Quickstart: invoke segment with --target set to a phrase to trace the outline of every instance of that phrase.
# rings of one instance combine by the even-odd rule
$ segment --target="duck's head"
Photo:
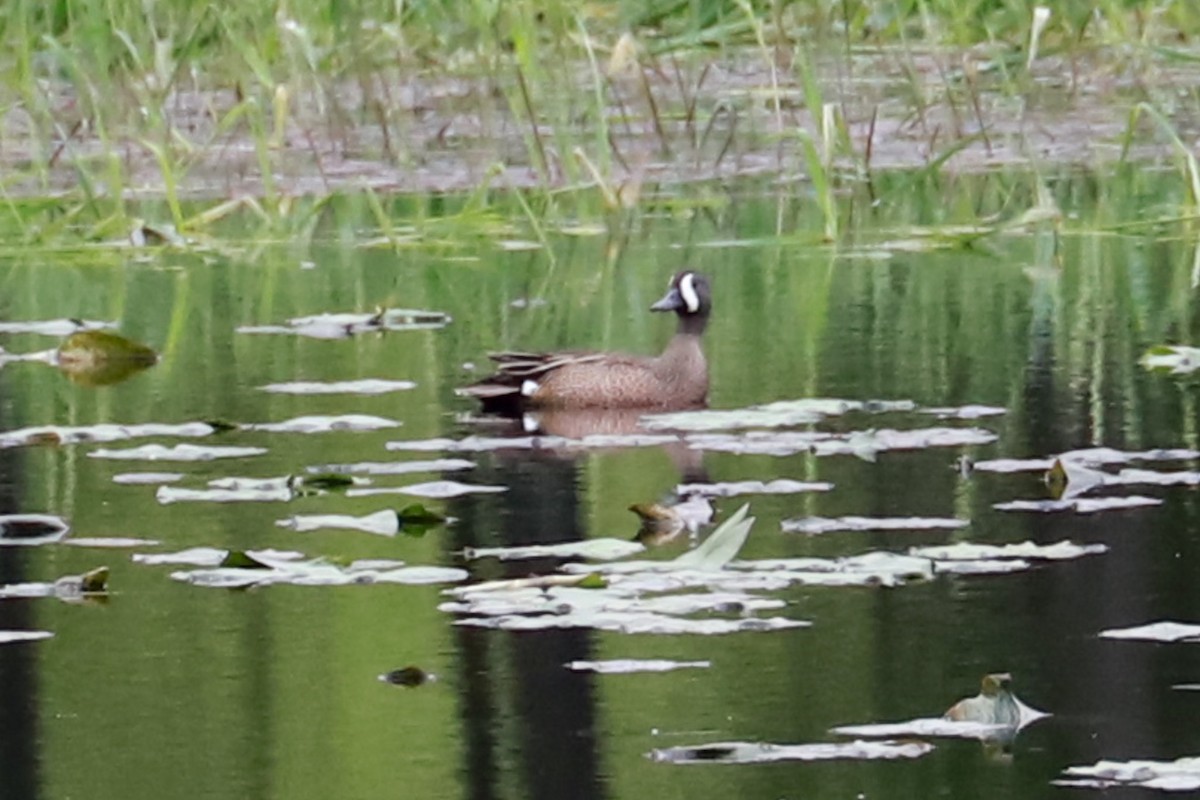
[[[650,307],[652,311],[673,311],[682,317],[707,316],[711,309],[711,294],[708,279],[700,273],[689,270],[684,270],[675,274],[669,283],[666,295]]]

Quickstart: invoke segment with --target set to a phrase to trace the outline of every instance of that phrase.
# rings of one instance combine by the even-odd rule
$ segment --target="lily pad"
[[[894,450],[918,450],[936,447],[957,447],[989,444],[998,438],[993,432],[977,428],[946,428],[936,427],[901,431],[895,430],[859,431],[843,434],[816,432],[794,432],[750,431],[742,435],[714,434],[689,436],[687,440],[691,448],[745,454],[787,456],[809,451],[817,456],[850,455],[871,460],[879,453]]]
[[[506,491],[508,487],[476,484],[469,484],[453,481],[442,480],[399,487],[363,489],[354,489],[347,491],[347,497],[360,497],[384,494],[402,494],[430,498],[449,498],[476,493],[497,493]]]
[[[150,565],[174,565],[217,566],[227,561],[232,552],[239,552],[260,564],[272,564],[284,561],[294,561],[304,558],[303,553],[292,551],[260,550],[236,551],[207,547],[196,547],[173,553],[137,554],[132,555],[132,562]]]
[[[62,543],[67,546],[87,548],[118,549],[159,545],[160,541],[156,540],[127,537],[88,537],[86,538],[74,538],[66,539]]]
[[[1180,345],[1158,345],[1148,350],[1141,360],[1141,364],[1148,369],[1167,372],[1173,374],[1184,374],[1193,372],[1200,367],[1200,348]]]
[[[909,741],[884,741],[878,742],[856,741],[841,743],[820,743],[797,745],[787,745],[755,742],[722,742],[700,745],[670,747],[652,750],[647,756],[655,762],[683,765],[723,763],[730,764],[755,764],[785,761],[869,760],[887,760],[918,758],[932,751],[934,746],[925,742]]]
[[[698,432],[755,428],[792,427],[812,424],[832,416],[839,416],[852,412],[866,412],[873,413],[914,410],[916,406],[910,401],[864,401],[818,398],[806,398],[797,400],[781,401],[740,409],[720,410],[710,409],[648,415],[642,418],[642,425],[651,430],[673,430]]]
[[[1106,553],[1109,548],[1102,544],[1080,545],[1064,540],[1050,545],[1038,545],[1031,541],[998,546],[963,542],[947,545],[909,548],[909,555],[928,558],[938,561],[957,561],[997,559],[1067,560],[1089,555]]]
[[[203,437],[214,433],[214,428],[207,423],[193,422],[180,424],[164,424],[154,423],[131,425],[101,424],[80,427],[62,426],[41,426],[18,429],[0,433],[0,447],[52,444],[56,445],[82,443],[108,442],[147,437]]]
[[[1159,499],[1136,495],[1121,497],[1077,498],[1054,500],[1017,500],[993,505],[995,509],[1003,511],[1023,511],[1044,512],[1073,511],[1079,513],[1095,513],[1113,510],[1126,510],[1161,505],[1163,501]]]
[[[613,560],[627,557],[645,550],[644,546],[636,542],[607,538],[601,538],[581,541],[534,545],[502,547],[468,548],[463,551],[464,558],[471,560],[490,557],[500,560],[515,560],[546,557],[557,558],[584,558],[596,560]]]
[[[116,323],[98,321],[74,319],[56,319],[58,320],[20,321],[12,321],[0,322],[0,333],[9,334],[27,333],[57,337],[65,337],[81,331],[98,330],[116,327]]]
[[[401,525],[399,517],[395,511],[389,509],[358,517],[343,515],[298,515],[275,522],[277,526],[291,529],[300,532],[307,532],[320,529],[342,529],[355,530],[390,537],[399,532]]]
[[[165,505],[181,502],[204,502],[219,503],[242,502],[290,502],[294,496],[292,489],[286,486],[271,488],[233,488],[229,489],[217,488],[195,489],[163,485],[158,488],[155,494],[158,503]]]
[[[245,430],[280,433],[295,433],[308,434],[338,431],[352,431],[356,432],[380,430],[398,427],[403,423],[397,421],[369,415],[349,414],[337,416],[321,416],[317,415],[303,416],[276,423],[253,423],[240,426]]]
[[[969,524],[967,520],[952,518],[930,518],[918,517],[896,518],[847,516],[838,518],[812,517],[784,520],[782,524],[782,531],[812,535],[816,535],[839,531],[884,531],[907,530],[948,530],[964,528]]]
[[[115,333],[104,330],[93,329],[73,333],[62,343],[57,352],[57,362],[59,369],[73,381],[88,386],[103,386],[117,383],[157,363],[158,356],[153,349]]]
[[[99,567],[79,575],[65,576],[51,583],[28,583],[0,586],[0,599],[55,597],[65,602],[74,603],[82,602],[88,597],[106,593],[109,571],[108,567]]]
[[[575,671],[587,671],[602,674],[624,674],[644,672],[664,672],[684,669],[707,668],[711,666],[711,662],[706,660],[698,661],[678,661],[655,659],[616,659],[603,661],[584,661],[580,660],[568,662],[564,666],[568,669]]]
[[[382,309],[374,313],[329,313],[291,319],[284,325],[244,326],[237,328],[238,333],[264,334],[288,334],[320,339],[339,339],[365,333],[388,331],[425,330],[441,328],[450,323],[450,317],[442,312],[406,309]]]
[[[1131,628],[1105,630],[1099,634],[1100,638],[1113,639],[1138,640],[1165,642],[1189,642],[1200,641],[1200,625],[1167,621],[1161,621]]]
[[[187,462],[201,462],[229,458],[241,458],[265,454],[268,450],[258,447],[216,446],[202,446],[183,444],[167,447],[156,443],[133,448],[121,449],[99,449],[88,453],[88,457],[122,460],[174,461]]]
[[[919,409],[920,413],[931,415],[941,419],[957,419],[970,420],[1002,415],[1008,412],[1006,408],[982,405],[966,405],[959,407],[932,407]]]
[[[676,493],[682,495],[699,495],[725,497],[748,494],[787,494],[809,492],[825,492],[833,489],[833,484],[826,482],[803,482],[787,479],[777,479],[766,482],[760,481],[740,481],[732,482],[683,484],[676,487]]]
[[[56,516],[37,514],[14,514],[10,515],[0,515],[0,546],[30,546],[47,544],[60,541],[66,537],[69,531],[69,527],[66,521]]]
[[[1200,790],[1200,757],[1184,757],[1171,761],[1133,760],[1129,761],[1101,760],[1090,766],[1069,766],[1063,772],[1063,777],[1051,782],[1058,786],[1101,789],[1117,787],[1133,787],[1166,791],[1192,792]]]
[[[180,473],[154,472],[137,472],[135,473],[122,473],[113,476],[113,483],[125,485],[159,485],[177,482],[183,479],[184,475]]]
[[[22,642],[43,640],[53,637],[54,633],[46,631],[22,630],[0,630],[0,644],[5,644]]]
[[[469,576],[463,569],[432,566],[410,566],[375,568],[374,564],[358,562],[347,567],[341,567],[321,559],[306,561],[271,559],[268,569],[233,567],[222,567],[175,572],[170,576],[176,580],[208,588],[234,588],[259,587],[277,584],[308,586],[328,586],[361,585],[380,583],[421,584],[461,582]],[[261,561],[260,554],[256,553],[255,558]]]
[[[394,475],[427,472],[445,472],[472,469],[476,466],[475,462],[462,459],[434,459],[436,460],[389,462],[362,462],[342,464],[331,464],[306,468],[311,472],[324,472],[340,474]]]
[[[259,387],[259,390],[272,393],[300,395],[321,395],[344,394],[373,395],[414,389],[417,385],[413,382],[376,379],[359,379],[361,380],[330,382],[309,382],[301,381],[269,384]]]

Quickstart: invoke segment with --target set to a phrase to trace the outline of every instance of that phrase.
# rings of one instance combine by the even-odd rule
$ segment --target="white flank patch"
[[[694,275],[691,273],[686,273],[680,281],[679,289],[687,310],[690,313],[696,313],[700,307],[700,300],[694,286]]]
[[[521,393],[523,396],[530,397],[534,395],[538,390],[540,388],[538,383],[531,379],[527,379],[522,384],[521,389]]]

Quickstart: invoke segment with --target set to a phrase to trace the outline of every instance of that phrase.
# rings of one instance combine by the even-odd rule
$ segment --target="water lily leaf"
[[[1124,469],[1114,476],[1108,476],[1108,482],[1112,484],[1133,485],[1154,485],[1161,486],[1180,485],[1193,486],[1200,485],[1200,472],[1192,471],[1177,471],[1165,472],[1152,470],[1134,469]]]
[[[608,538],[550,544],[503,547],[469,548],[463,550],[464,559],[471,560],[490,557],[500,560],[515,560],[546,557],[555,558],[583,558],[606,561],[619,559],[644,551],[645,547],[637,542]]]
[[[1189,460],[1200,458],[1200,451],[1178,448],[1141,451],[1121,451],[1105,447],[1096,447],[1064,452],[1056,457],[1040,459],[999,459],[975,462],[974,466],[975,470],[1000,472],[1043,471],[1050,470],[1057,459],[1065,464],[1074,463],[1087,467],[1096,467],[1110,465],[1118,465],[1141,461],[1158,461]]]
[[[982,405],[966,405],[959,407],[932,407],[919,409],[919,413],[931,415],[941,419],[958,419],[969,420],[1001,415],[1007,413],[1007,408]]]
[[[121,473],[113,476],[113,483],[125,485],[158,485],[177,482],[183,479],[183,473],[151,472],[138,472],[134,473]]]
[[[271,569],[272,567],[256,558],[247,551],[235,550],[229,550],[219,564],[222,567],[244,569]]]
[[[442,472],[472,469],[477,465],[473,462],[462,459],[437,459],[433,460],[400,462],[362,462],[343,464],[331,464],[305,468],[309,472],[341,474],[393,475],[424,472]]]
[[[400,487],[364,489],[352,489],[347,492],[347,497],[360,497],[384,494],[403,494],[422,497],[444,499],[475,493],[495,493],[507,491],[507,487],[475,484],[467,484],[454,481],[441,480]]]
[[[992,505],[995,509],[1003,511],[1030,511],[1041,512],[1074,511],[1078,513],[1096,513],[1104,511],[1133,509],[1161,505],[1163,501],[1159,499],[1135,495],[1124,497],[1080,498],[1056,500],[1018,500]]]
[[[1162,642],[1187,642],[1200,641],[1200,625],[1167,621],[1162,621],[1144,625],[1120,629],[1113,629],[1102,631],[1099,638],[1153,641]]]
[[[530,616],[522,614],[485,617],[474,617],[456,620],[453,624],[513,631],[528,631],[553,629],[588,628],[631,634],[686,635],[720,635],[744,632],[766,632],[810,626],[809,622],[778,617],[764,618],[720,619],[715,618],[693,619],[646,613],[598,612],[584,611],[570,614]]]
[[[924,742],[882,741],[878,742],[857,741],[841,743],[821,743],[797,745],[739,742],[723,742],[701,745],[671,747],[652,750],[647,756],[653,761],[681,765],[722,763],[737,764],[752,764],[785,761],[860,760],[892,760],[902,758],[918,758],[932,751],[934,746]]]
[[[125,537],[89,537],[87,538],[72,538],[64,540],[62,544],[74,547],[107,548],[127,548],[159,545],[160,541],[156,540]]]
[[[369,415],[350,414],[335,416],[323,416],[317,415],[303,416],[276,423],[252,423],[241,426],[244,430],[281,433],[297,433],[308,434],[338,431],[371,431],[399,427],[402,422]]]
[[[59,369],[73,381],[86,386],[101,386],[115,384],[157,363],[158,356],[151,348],[109,331],[94,329],[73,333],[61,344],[57,352],[57,362]]]
[[[963,542],[947,545],[909,548],[910,555],[929,558],[938,561],[958,561],[996,559],[1067,560],[1089,555],[1106,553],[1109,548],[1104,544],[1078,545],[1066,539],[1050,545],[1038,545],[1031,541],[999,546]]]
[[[415,584],[450,583],[466,580],[468,573],[463,569],[432,566],[404,566],[397,568],[389,564],[377,569],[375,562],[359,562],[343,567],[322,559],[303,561],[288,559],[264,559],[260,550],[251,554],[254,562],[266,565],[268,569],[221,566],[171,573],[172,579],[207,588],[232,588],[263,587],[275,584],[284,584],[302,586],[336,586],[384,583]]]
[[[952,518],[932,518],[918,517],[896,518],[847,516],[838,518],[812,517],[784,520],[782,524],[782,531],[816,535],[839,531],[878,531],[960,529],[969,525],[967,520]]]
[[[66,602],[81,602],[88,596],[106,593],[109,571],[108,567],[99,567],[79,575],[65,576],[51,583],[28,583],[7,585],[0,587],[0,599],[56,597]]]
[[[155,494],[158,503],[165,505],[181,502],[209,502],[218,503],[241,502],[290,502],[295,495],[288,486],[269,488],[218,488],[192,489],[163,485],[158,488]]]
[[[116,327],[116,322],[108,322],[74,319],[57,319],[55,320],[25,321],[10,321],[0,322],[0,333],[11,334],[35,334],[56,337],[66,337],[81,331],[99,330]]]
[[[420,440],[391,441],[386,444],[388,451],[442,452],[483,452],[513,450],[550,450],[641,447],[646,446],[657,446],[679,441],[677,435],[623,434],[597,434],[575,439],[547,435],[514,437],[491,437],[471,436],[460,439],[439,438]]]
[[[406,309],[382,309],[374,313],[329,313],[291,319],[284,325],[244,326],[237,328],[238,333],[266,334],[289,334],[321,339],[338,339],[364,333],[388,331],[425,330],[441,328],[450,323],[450,316],[440,312]]]
[[[691,448],[746,454],[786,456],[808,451],[818,456],[839,455],[851,455],[870,460],[878,453],[893,450],[917,450],[935,447],[957,447],[987,444],[998,439],[994,433],[980,428],[926,428],[903,431],[893,430],[859,431],[843,434],[802,431],[750,431],[741,435],[715,434],[689,436],[687,440]]]
[[[173,553],[137,554],[132,555],[132,562],[150,565],[177,565],[184,564],[200,566],[219,566],[229,555],[231,551],[208,547],[196,547]],[[280,551],[268,549],[245,551],[245,554],[258,563],[273,564],[283,561],[299,560],[304,557],[303,553],[292,551]]]
[[[1193,372],[1200,367],[1200,348],[1180,345],[1159,345],[1149,349],[1141,360],[1141,364],[1148,369],[1176,374],[1184,374]]]
[[[324,491],[334,491],[344,489],[366,481],[357,481],[353,478],[344,474],[334,473],[315,473],[308,475],[295,477],[289,482],[293,491],[300,489],[310,489]]]
[[[813,424],[831,416],[841,416],[851,412],[877,413],[914,410],[917,406],[910,401],[863,401],[822,398],[804,398],[799,400],[780,401],[741,409],[719,410],[710,409],[647,415],[642,418],[642,425],[651,430],[675,430],[696,432],[756,428],[791,427]]]
[[[346,529],[386,536],[393,536],[401,529],[401,521],[395,511],[388,509],[359,517],[340,515],[298,515],[282,520],[275,521],[277,526],[291,529],[300,532],[307,532],[324,528]]]
[[[54,635],[53,632],[28,630],[29,631],[13,630],[0,630],[0,644],[4,644],[31,641],[36,641],[50,638]]]
[[[264,454],[268,452],[265,448],[255,447],[215,446],[202,446],[182,444],[171,447],[155,444],[151,444],[133,448],[119,449],[98,449],[89,453],[88,457],[122,460],[174,461],[189,462],[199,462],[225,458],[241,458]]]
[[[413,503],[403,507],[397,513],[402,526],[423,527],[430,527],[443,524],[447,521],[447,517],[428,509],[422,503]]]
[[[47,544],[60,541],[69,533],[69,526],[66,521],[57,516],[37,514],[13,514],[11,515],[0,515],[0,546],[30,546]]]
[[[1131,760],[1123,761],[1101,760],[1090,766],[1069,766],[1063,772],[1063,777],[1051,782],[1057,786],[1104,789],[1121,786],[1136,787],[1166,791],[1200,791],[1200,757],[1184,757],[1171,761]]]
[[[66,444],[119,441],[134,438],[151,437],[203,437],[213,433],[214,429],[206,423],[194,422],[173,425],[153,423],[134,425],[101,424],[80,427],[40,426],[20,429],[0,433],[0,448],[37,444]]]
[[[786,494],[808,492],[822,492],[832,490],[834,484],[826,482],[803,482],[787,479],[777,479],[766,482],[760,481],[743,481],[712,483],[699,483],[683,484],[676,487],[676,492],[681,495],[690,494],[725,497],[746,494]]]
[[[678,661],[655,659],[616,659],[601,661],[588,661],[578,660],[565,663],[566,668],[575,671],[587,671],[602,674],[624,674],[644,672],[664,672],[682,669],[709,668],[712,662],[706,660],[696,661]]]
[[[415,382],[374,379],[359,379],[361,380],[330,382],[297,382],[275,383],[258,387],[260,391],[283,394],[306,395],[355,394],[364,395],[371,395],[410,390],[416,387]]]
[[[1012,459],[1006,458],[1001,459],[984,460],[976,462],[972,465],[973,470],[1001,473],[1050,471],[1057,459]]]
[[[379,676],[379,680],[390,684],[412,688],[436,680],[436,676],[426,672],[418,667],[410,665]]]

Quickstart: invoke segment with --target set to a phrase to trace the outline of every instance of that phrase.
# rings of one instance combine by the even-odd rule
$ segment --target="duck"
[[[495,373],[474,384],[458,388],[458,395],[480,400],[484,412],[516,415],[535,410],[616,409],[681,410],[705,407],[709,385],[708,368],[701,341],[713,306],[709,280],[699,272],[687,269],[677,272],[669,282],[666,294],[649,308],[655,312],[675,312],[677,319],[677,330],[660,355],[650,356],[595,351],[521,352],[501,352],[488,355],[498,365]]]

